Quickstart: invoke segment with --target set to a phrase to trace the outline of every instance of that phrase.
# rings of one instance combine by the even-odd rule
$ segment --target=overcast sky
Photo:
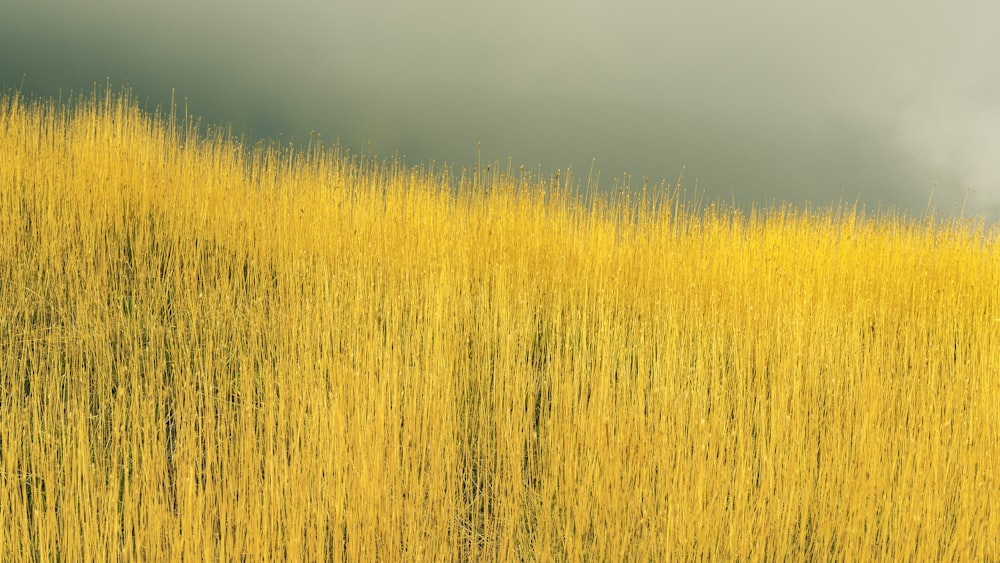
[[[851,1],[823,2],[783,0],[706,2],[558,0],[475,2],[469,0],[324,2],[317,0],[50,1],[5,0],[0,19],[0,85],[43,97],[93,90],[93,83],[127,85],[151,107],[169,102],[171,90],[208,124],[231,124],[236,134],[302,140],[313,130],[356,151],[370,142],[378,154],[403,154],[410,165],[433,160],[461,167],[476,162],[476,142],[481,140],[483,160],[507,160],[549,173],[570,166],[585,179],[594,158],[605,188],[627,171],[639,185],[642,177],[675,181],[683,167],[686,184],[744,203],[777,199],[821,204],[842,199],[923,211],[936,181],[938,207],[949,213],[968,196],[967,212],[1000,218],[1000,2]]]

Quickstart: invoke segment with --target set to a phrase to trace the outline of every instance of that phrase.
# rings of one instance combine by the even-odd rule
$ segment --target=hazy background
[[[675,181],[684,167],[685,184],[740,202],[861,200],[923,212],[936,180],[936,200],[942,212],[956,211],[968,195],[967,213],[1000,217],[1000,2],[844,1],[825,3],[797,0],[691,2],[563,0],[476,2],[465,0],[324,2],[317,0],[50,1],[0,0],[0,85],[43,97],[125,84],[151,109],[169,104],[171,91],[206,123],[229,125],[252,138],[305,139],[313,130],[356,151],[369,144],[381,155],[401,154],[411,165],[433,160],[461,167],[476,163],[476,141],[482,141],[482,160],[507,159],[548,174],[570,166],[585,180],[594,157],[605,189],[627,172],[636,186],[644,176]]]

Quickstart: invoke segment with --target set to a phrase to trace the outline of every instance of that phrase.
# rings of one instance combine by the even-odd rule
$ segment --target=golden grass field
[[[336,147],[245,146],[190,119],[145,113],[129,95],[95,95],[66,104],[27,100],[13,92],[0,102],[0,557],[3,561],[226,560],[279,561],[510,560],[997,560],[1000,555],[1000,246],[997,227],[967,220],[775,205],[754,212],[694,203],[676,187],[581,195],[567,177],[545,180],[518,170],[450,170],[347,155]]]

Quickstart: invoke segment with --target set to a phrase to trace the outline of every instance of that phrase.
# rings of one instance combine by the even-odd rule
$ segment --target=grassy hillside
[[[160,119],[142,112],[129,97],[99,96],[61,105],[6,96],[0,103],[0,547],[3,560],[415,560],[606,560],[749,559],[980,560],[1000,558],[1000,247],[997,230],[972,223],[781,206],[751,213],[685,204],[676,193],[619,193],[585,204],[564,179],[543,182],[519,171],[476,170],[465,175],[347,156],[335,148],[245,147],[183,119]]]

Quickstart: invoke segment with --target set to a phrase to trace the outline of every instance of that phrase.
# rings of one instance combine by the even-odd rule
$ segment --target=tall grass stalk
[[[996,560],[1000,550],[1000,250],[996,229],[968,220],[916,219],[858,209],[778,206],[744,212],[717,205],[690,205],[675,188],[583,198],[569,177],[549,180],[508,167],[463,173],[353,156],[316,140],[305,148],[241,145],[188,119],[165,119],[144,113],[129,96],[97,95],[62,105],[8,94],[0,102],[0,547],[3,560],[610,560],[747,559]]]

